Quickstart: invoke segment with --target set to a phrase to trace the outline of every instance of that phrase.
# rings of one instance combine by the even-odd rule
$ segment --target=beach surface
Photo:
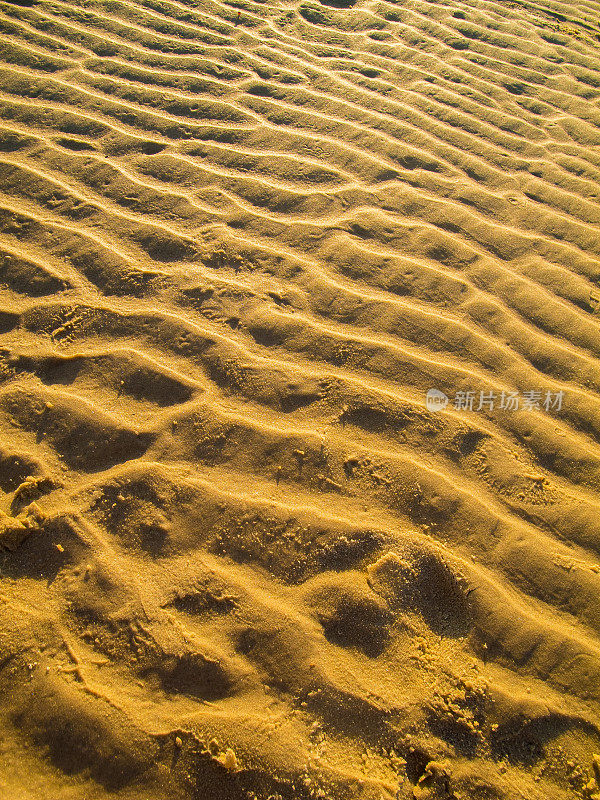
[[[330,0],[214,2],[210,0],[0,0],[0,797],[15,800],[592,800],[600,797],[600,289],[600,2],[552,0]]]

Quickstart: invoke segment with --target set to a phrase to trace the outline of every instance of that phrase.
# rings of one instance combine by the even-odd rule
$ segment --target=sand
[[[184,0],[2,0],[0,15],[0,797],[12,800],[591,800],[600,796],[600,193],[600,3],[574,0],[303,0],[299,2]]]

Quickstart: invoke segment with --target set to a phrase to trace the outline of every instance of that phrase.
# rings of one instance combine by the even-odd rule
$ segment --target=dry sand
[[[312,800],[520,800],[600,797],[600,596],[600,234],[600,3],[574,0],[360,0],[218,3],[211,0],[14,0],[0,3],[0,794],[6,800]],[[444,411],[428,410],[425,397],[432,387],[451,398]],[[475,392],[473,411],[453,407],[457,392]],[[502,392],[519,392],[520,409],[499,408]],[[540,409],[523,408],[528,391],[542,391]],[[496,393],[496,403],[477,410],[480,391]]]

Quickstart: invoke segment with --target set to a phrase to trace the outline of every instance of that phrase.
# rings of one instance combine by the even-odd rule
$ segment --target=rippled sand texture
[[[159,800],[387,800],[592,799],[600,789],[600,556],[600,317],[600,4],[592,1],[360,0],[347,9],[315,2],[148,0],[0,1],[0,544],[0,796],[17,800]],[[433,387],[453,398],[460,391],[564,393],[562,408],[427,411],[424,394]]]

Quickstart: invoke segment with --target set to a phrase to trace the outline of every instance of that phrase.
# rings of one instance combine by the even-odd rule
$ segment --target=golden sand
[[[210,0],[11,0],[0,10],[0,798],[22,800],[594,800],[600,788],[600,326],[600,3],[583,0],[330,0],[214,2]],[[425,401],[430,388],[449,398],[440,411]]]

